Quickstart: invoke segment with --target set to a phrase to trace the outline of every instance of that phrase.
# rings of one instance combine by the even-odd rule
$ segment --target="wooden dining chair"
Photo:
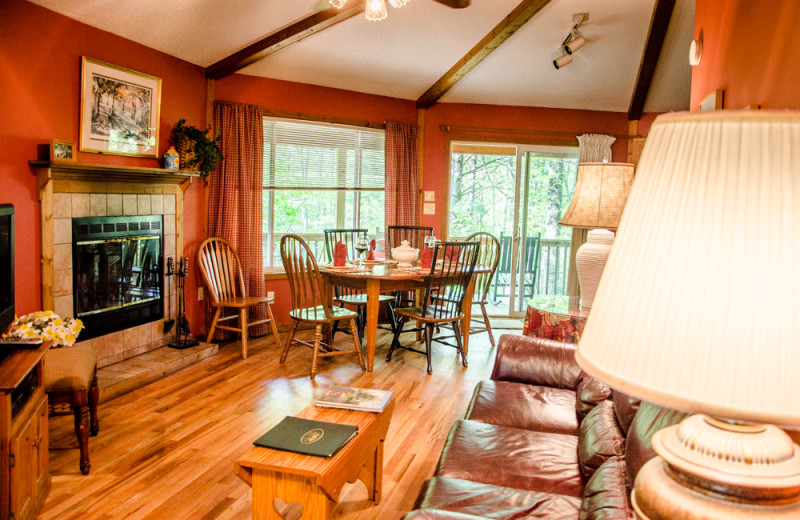
[[[206,341],[210,343],[217,328],[241,333],[242,357],[247,359],[248,328],[269,322],[276,344],[280,345],[280,339],[270,305],[274,299],[264,296],[248,296],[246,293],[243,274],[239,257],[235,250],[222,238],[209,238],[202,243],[198,252],[198,261],[204,282],[212,298],[211,305],[216,308]],[[265,308],[267,317],[253,321],[248,320],[248,309],[263,304]],[[219,317],[223,309],[234,309],[237,313],[227,316]],[[238,320],[238,325],[221,325],[231,320]]]
[[[478,257],[480,248],[480,241],[470,242],[438,242],[434,248],[432,265],[425,292],[422,306],[395,309],[398,319],[392,342],[386,360],[390,361],[395,348],[401,348],[426,355],[428,374],[432,373],[431,358],[431,347],[433,341],[456,347],[461,356],[463,366],[467,366],[466,353],[463,348],[460,324],[464,317],[462,308]],[[425,332],[424,336],[426,348],[425,352],[400,344],[399,339],[405,324],[409,320],[420,322]],[[451,337],[433,337],[435,327],[449,324],[454,332],[455,346],[444,340]]]
[[[465,239],[467,242],[474,241],[480,242],[480,246],[477,264],[491,269],[490,272],[475,274],[473,298],[472,305],[479,305],[481,309],[484,328],[478,329],[474,329],[470,328],[470,334],[475,334],[484,332],[488,332],[490,342],[493,348],[496,346],[486,308],[488,301],[488,294],[499,262],[501,249],[499,240],[493,235],[487,232],[477,232],[472,234]],[[473,321],[480,321],[482,318],[473,318]]]
[[[360,235],[366,235],[368,231],[365,227],[355,229],[323,229],[325,244],[326,260],[332,263],[334,247],[340,241],[346,246],[349,259],[356,259],[358,253],[355,248],[355,243]],[[359,337],[363,344],[364,330],[366,319],[366,312],[367,296],[363,292],[350,288],[334,286],[334,302],[341,307],[346,305],[355,307],[357,314],[357,321]],[[393,295],[379,295],[379,302],[393,302],[395,299]],[[332,338],[338,330],[338,321],[332,325]]]
[[[293,323],[281,354],[280,363],[284,364],[290,348],[293,344],[300,344],[312,348],[312,356],[310,376],[313,381],[317,370],[317,361],[319,357],[330,357],[342,355],[356,354],[362,369],[366,370],[356,323],[357,313],[347,308],[337,307],[332,304],[331,291],[322,280],[317,262],[307,243],[300,236],[289,234],[282,237],[280,247],[282,261],[290,287],[292,306],[290,313]],[[342,320],[348,320],[354,344],[354,350],[334,350],[333,345],[326,345],[322,340],[322,325],[329,325]],[[315,323],[315,331],[313,344],[296,339],[295,335],[301,321]]]
[[[424,241],[426,237],[433,235],[433,227],[421,226],[392,225],[387,227],[386,238],[386,252],[387,258],[391,258],[391,249],[400,246],[405,239],[409,242],[409,246],[419,250],[421,254],[425,246]],[[397,318],[394,314],[394,308],[414,306],[416,303],[414,292],[406,291],[394,293],[394,301],[391,306],[392,312],[393,329],[396,329]]]

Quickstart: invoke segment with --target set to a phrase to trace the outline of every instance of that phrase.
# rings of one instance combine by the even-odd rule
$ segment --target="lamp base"
[[[581,308],[586,310],[591,308],[605,265],[610,254],[614,239],[614,233],[605,229],[591,229],[587,235],[587,242],[582,245],[576,253],[576,264],[581,290]]]
[[[631,498],[637,515],[644,520],[706,519],[710,520],[779,519],[800,519],[800,448],[781,430],[771,425],[749,425],[729,423],[698,414],[691,416],[679,424],[657,432],[653,438],[653,448],[660,455],[644,465],[637,476]]]

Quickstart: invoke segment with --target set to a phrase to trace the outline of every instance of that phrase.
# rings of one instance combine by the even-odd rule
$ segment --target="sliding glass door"
[[[451,150],[451,167],[449,197],[448,238],[463,238],[476,231],[488,231],[497,237],[501,246],[500,260],[493,284],[489,291],[490,314],[497,316],[520,316],[533,296],[566,294],[566,288],[571,230],[557,225],[572,196],[577,169],[577,147],[543,147],[454,143]]]

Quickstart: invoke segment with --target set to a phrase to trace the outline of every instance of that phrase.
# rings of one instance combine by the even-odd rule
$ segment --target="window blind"
[[[291,121],[273,118],[264,118],[263,126],[264,142],[264,188],[314,190],[356,190],[383,191],[385,183],[384,154],[385,135],[384,131],[320,123]]]

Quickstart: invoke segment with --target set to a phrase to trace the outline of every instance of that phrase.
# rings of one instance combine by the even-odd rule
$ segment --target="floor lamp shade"
[[[653,444],[662,459],[654,459],[638,477],[634,494],[665,488],[668,481],[693,490],[667,502],[671,508],[691,496],[721,513],[713,516],[686,504],[683,518],[800,518],[800,450],[777,427],[739,423],[800,424],[800,271],[796,262],[800,254],[800,112],[722,111],[707,113],[661,115],[651,127],[637,170],[637,175],[576,356],[582,368],[622,392],[675,409],[701,413],[678,425],[658,432]],[[664,501],[664,493],[654,491],[638,502]],[[677,518],[678,512],[643,514],[643,518]],[[652,488],[642,483],[657,474],[662,480]],[[732,516],[731,509],[744,509],[742,516]]]
[[[583,309],[591,309],[596,290],[614,241],[614,234],[610,231],[618,227],[633,180],[634,165],[626,163],[600,163],[579,163],[575,190],[569,205],[559,224],[566,226],[591,229],[586,242],[576,251],[576,261],[581,290],[581,305]]]

